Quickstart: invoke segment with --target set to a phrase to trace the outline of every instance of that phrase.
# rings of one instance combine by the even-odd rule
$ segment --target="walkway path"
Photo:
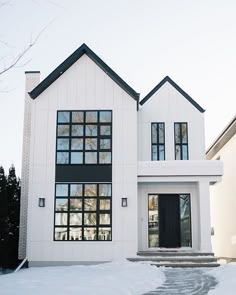
[[[215,278],[207,273],[211,269],[203,269],[197,268],[195,269],[165,268],[164,271],[166,278],[166,280],[164,284],[152,292],[146,293],[143,295],[164,295],[162,294],[170,295],[174,295],[172,294],[178,295],[182,294],[191,295],[203,295],[208,294],[209,290],[213,289],[218,284]]]

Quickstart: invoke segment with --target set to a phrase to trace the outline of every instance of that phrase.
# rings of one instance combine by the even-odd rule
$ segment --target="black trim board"
[[[85,44],[83,44],[73,53],[64,61],[52,72],[39,84],[32,90],[29,94],[32,99],[35,99],[66,71],[69,68],[82,56],[85,54],[93,60],[105,73],[125,91],[133,98],[139,103],[139,93],[138,93],[133,89],[121,78],[105,63]]]
[[[168,76],[167,76],[154,88],[144,97],[140,103],[140,105],[142,105],[152,96],[167,82],[168,82],[180,93],[195,107],[202,113],[206,111],[195,101],[182,89]]]

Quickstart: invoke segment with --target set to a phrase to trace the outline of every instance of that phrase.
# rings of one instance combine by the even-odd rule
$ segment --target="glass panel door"
[[[191,214],[190,199],[190,195],[186,194],[187,195],[180,195],[180,218],[181,238],[181,246],[184,247],[191,247]]]
[[[159,247],[159,231],[158,212],[158,195],[153,195],[149,194],[148,197],[148,234],[149,248]]]

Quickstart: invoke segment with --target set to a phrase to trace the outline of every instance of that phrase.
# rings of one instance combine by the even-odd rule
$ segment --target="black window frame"
[[[174,149],[175,156],[175,160],[185,160],[189,160],[189,155],[188,138],[188,123],[186,122],[175,122],[174,125],[174,137],[175,151]],[[176,142],[176,126],[179,125],[180,131],[180,143]],[[183,125],[186,125],[186,144],[184,141],[183,143],[182,128]],[[177,159],[176,157],[177,153],[176,155],[177,145],[180,149],[180,159]],[[185,159],[183,157],[183,147],[186,147],[187,151],[187,158]]]
[[[58,110],[57,113],[56,136],[56,153],[55,158],[56,165],[112,165],[112,121],[113,117],[112,110],[105,110]],[[97,140],[97,149],[92,150],[86,149],[86,139],[90,138]],[[58,149],[57,143],[58,139],[69,139],[69,149]],[[72,148],[72,139],[83,139],[83,145],[82,149],[76,150]],[[72,126],[77,125],[83,126],[83,135],[72,135]],[[59,126],[63,126],[61,125],[69,126],[69,135],[65,136],[58,135]],[[86,135],[86,126],[96,126],[97,130],[96,136],[90,136]],[[96,112],[97,116],[97,122],[87,122],[86,117],[86,113]],[[72,118],[72,114],[77,112],[83,113],[83,122],[73,122]],[[86,155],[92,152],[96,153],[96,162],[90,163],[86,163]],[[59,114],[63,112],[69,113],[69,122],[59,122]],[[81,153],[82,160],[80,164],[79,162],[72,163],[72,157],[73,153]],[[102,156],[102,153],[109,153],[110,157],[110,162],[104,163],[100,160],[100,156]],[[110,139],[110,148],[101,148],[100,141],[104,139]],[[101,113],[108,112],[110,113],[110,122],[101,121]],[[65,153],[66,159],[68,156],[68,160],[63,163],[57,163],[59,154],[57,153]],[[102,126],[109,126],[110,130],[110,134],[101,134],[100,130]]]
[[[154,161],[165,161],[165,122],[152,122],[151,125],[151,160]],[[159,140],[159,126],[162,125],[163,125],[163,143],[160,143]],[[158,126],[156,128],[157,132],[156,136],[157,140],[157,143],[153,143],[153,126],[156,125]],[[159,147],[163,147],[164,149],[164,159],[160,159],[160,152]],[[154,159],[153,152],[154,147],[156,147],[157,151],[157,159]]]
[[[71,182],[63,183],[55,183],[54,213],[54,224],[53,237],[53,241],[58,242],[111,242],[112,240],[112,182],[100,183],[69,183]],[[81,225],[70,225],[70,213],[81,213],[82,219]],[[96,213],[96,225],[87,225],[84,223],[85,219],[83,215],[87,213]],[[56,213],[63,213],[67,215],[67,225],[56,225]],[[111,186],[111,196],[101,196],[99,189],[100,185],[106,184]],[[84,230],[91,228],[96,228],[96,239],[90,239],[92,240],[85,239]],[[56,185],[67,185],[67,196],[56,196]],[[71,196],[71,185],[82,185],[82,196]],[[95,196],[85,196],[85,185],[96,185],[96,192],[97,192]],[[67,199],[67,210],[61,211],[56,209],[56,201],[59,199]],[[96,199],[96,210],[85,210],[85,199]],[[82,210],[78,210],[72,209],[71,211],[70,205],[71,207],[70,200],[74,199],[81,199],[82,203]],[[70,229],[72,228],[81,229],[82,239],[70,239]],[[110,229],[110,239],[105,240],[99,239],[99,230],[104,228]],[[60,229],[58,228],[66,229],[66,233],[67,237],[66,239],[56,239],[56,229]],[[100,214],[110,214],[110,224],[100,224],[99,222]],[[110,200],[110,209],[100,209],[100,200]]]

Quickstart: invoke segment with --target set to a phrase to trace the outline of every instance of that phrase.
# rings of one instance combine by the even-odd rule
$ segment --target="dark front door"
[[[180,222],[179,195],[172,194],[168,195],[169,194],[165,194],[163,195],[159,195],[159,231],[159,247],[173,248],[180,247]]]

